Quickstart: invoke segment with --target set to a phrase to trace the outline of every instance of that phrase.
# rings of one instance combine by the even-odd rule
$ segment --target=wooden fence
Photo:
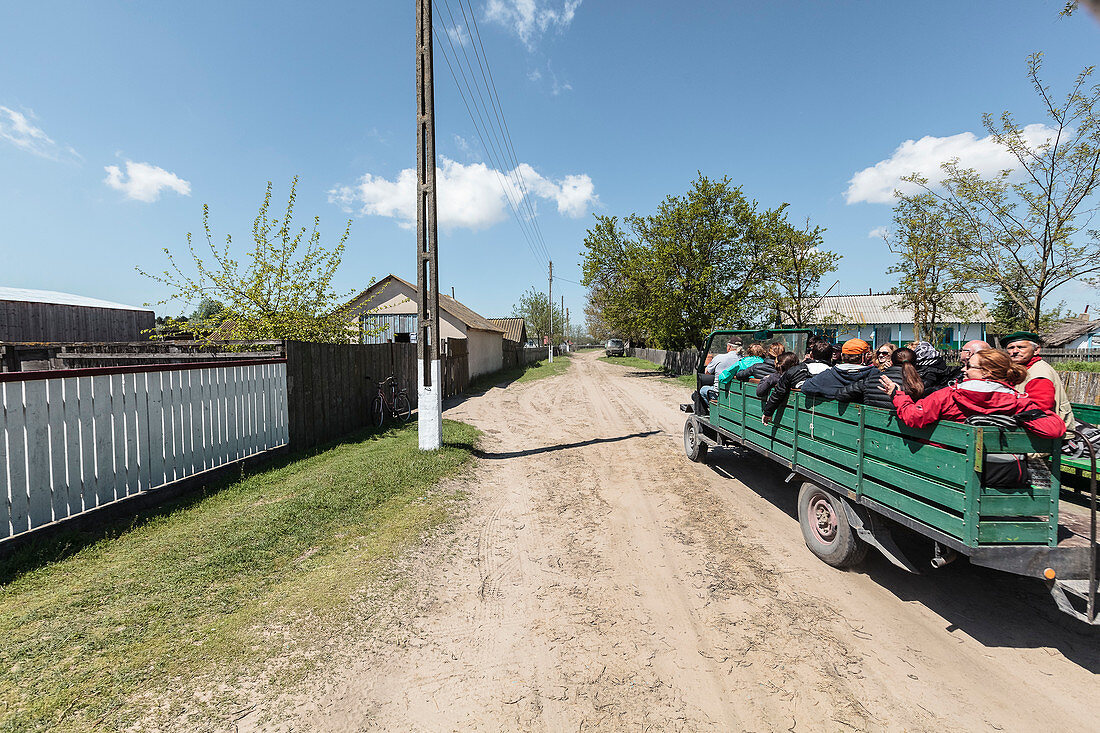
[[[504,347],[503,352],[503,369],[507,370],[516,368],[542,360],[548,356],[548,351],[547,347],[538,347],[526,348],[521,345],[515,348]],[[554,353],[558,353],[556,348]]]
[[[282,359],[205,364],[0,373],[0,536],[5,539],[266,451],[288,443],[286,366]]]
[[[441,370],[444,387],[443,398],[447,398],[463,393],[470,383],[469,367],[468,340],[464,339],[449,339],[444,341],[444,352],[441,359]]]
[[[297,450],[325,443],[369,424],[369,405],[377,390],[378,381],[392,375],[396,378],[398,389],[405,389],[414,409],[418,401],[417,345],[408,343],[364,344],[330,344],[286,342],[287,380],[291,448]],[[446,340],[441,366],[445,398],[462,393],[469,385],[467,341],[463,339]]]

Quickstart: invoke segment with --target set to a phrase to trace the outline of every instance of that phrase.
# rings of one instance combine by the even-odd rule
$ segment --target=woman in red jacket
[[[1023,426],[1040,437],[1057,438],[1065,435],[1066,425],[1056,414],[1040,408],[1032,398],[1015,390],[1014,386],[1026,379],[1027,370],[1013,363],[1004,352],[989,349],[977,352],[970,356],[964,374],[964,379],[915,402],[894,382],[884,375],[880,380],[880,388],[890,395],[901,421],[909,427],[924,427],[942,419],[960,422],[973,415],[997,415],[1020,416]]]

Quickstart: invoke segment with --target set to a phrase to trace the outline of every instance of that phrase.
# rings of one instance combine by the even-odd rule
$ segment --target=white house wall
[[[479,375],[498,371],[503,368],[503,334],[498,332],[492,332],[469,329],[468,334],[468,359],[470,378],[472,379]]]
[[[876,327],[881,329],[889,325],[891,342],[905,344],[914,340],[914,329],[911,323],[904,324],[874,324],[859,326],[850,326],[846,328],[838,328],[836,339],[838,343],[855,338],[860,338],[873,345],[878,345],[875,341],[875,335]],[[971,340],[983,339],[984,335],[982,324],[942,324],[953,329],[952,345],[957,346]],[[1094,343],[1100,347],[1100,336]]]

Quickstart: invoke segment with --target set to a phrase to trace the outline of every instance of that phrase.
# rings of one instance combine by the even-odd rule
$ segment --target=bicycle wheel
[[[371,404],[370,415],[370,422],[374,427],[379,428],[383,425],[385,417],[385,412],[383,399],[381,395],[376,395]]]
[[[408,421],[411,416],[411,404],[407,394],[398,394],[395,399],[394,414],[397,420],[403,423]]]

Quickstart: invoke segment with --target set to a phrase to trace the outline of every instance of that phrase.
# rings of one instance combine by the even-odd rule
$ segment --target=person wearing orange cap
[[[827,399],[835,399],[842,388],[865,378],[875,369],[871,364],[871,348],[866,341],[857,338],[846,341],[841,348],[840,362],[834,366],[807,380],[801,388],[804,394]]]

